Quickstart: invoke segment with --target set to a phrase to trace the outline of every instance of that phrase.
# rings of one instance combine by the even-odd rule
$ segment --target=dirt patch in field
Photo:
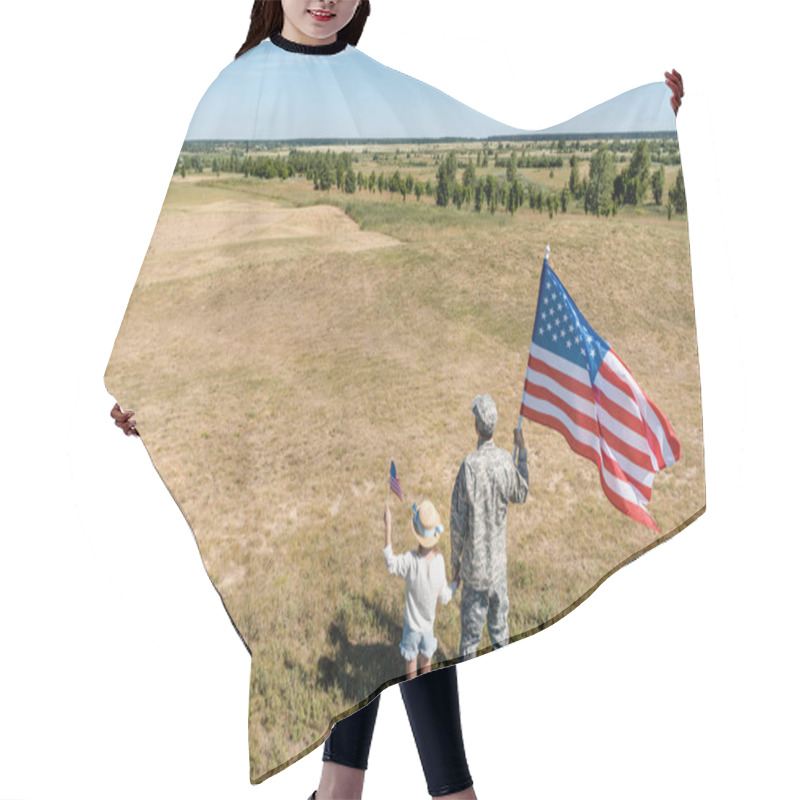
[[[310,254],[354,253],[373,249],[397,246],[401,242],[390,236],[372,231],[363,231],[341,208],[325,205],[297,208],[288,208],[266,200],[224,199],[201,205],[164,207],[152,239],[137,284],[141,286],[157,282],[208,274],[220,269],[252,264],[254,246],[258,248],[258,262],[268,257],[280,258],[289,252],[296,254],[298,245]]]

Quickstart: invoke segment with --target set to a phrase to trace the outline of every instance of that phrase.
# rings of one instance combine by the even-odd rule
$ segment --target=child
[[[387,500],[384,513],[385,529],[385,546],[383,553],[389,573],[406,579],[406,598],[403,633],[399,649],[406,663],[407,679],[417,677],[417,658],[419,657],[419,674],[430,672],[432,658],[437,648],[438,643],[433,631],[437,598],[445,606],[456,592],[457,582],[447,584],[444,559],[437,547],[439,537],[444,531],[438,512],[430,501],[424,501],[419,508],[414,504],[412,526],[419,544],[418,549],[398,556],[393,554],[391,536],[391,514]]]

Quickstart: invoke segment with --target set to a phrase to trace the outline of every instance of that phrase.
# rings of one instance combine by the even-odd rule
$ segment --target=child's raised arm
[[[388,500],[387,498],[384,511],[385,533],[385,547],[392,547],[391,534],[392,517]]]
[[[407,576],[412,561],[414,557],[412,553],[408,552],[401,555],[395,555],[392,549],[391,530],[392,516],[387,499],[384,511],[385,533],[385,545],[383,553],[387,568],[390,574],[403,578]]]

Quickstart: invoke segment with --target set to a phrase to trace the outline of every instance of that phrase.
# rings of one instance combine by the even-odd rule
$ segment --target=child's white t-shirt
[[[456,589],[455,582],[448,585],[446,578],[445,563],[442,554],[438,554],[432,559],[427,559],[414,551],[408,551],[401,555],[394,555],[392,548],[390,544],[382,550],[389,573],[406,579],[406,600],[404,620],[407,627],[411,630],[422,632],[433,631],[437,598],[444,605],[450,601]]]

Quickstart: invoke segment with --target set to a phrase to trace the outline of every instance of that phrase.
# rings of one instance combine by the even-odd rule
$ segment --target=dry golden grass
[[[592,325],[606,338],[675,427],[684,449],[680,462],[655,479],[651,512],[666,535],[705,506],[699,381],[686,221],[643,216],[611,219],[559,214],[554,220],[522,208],[515,217],[436,208],[386,195],[320,195],[305,180],[278,182],[238,179],[181,181],[172,183],[109,364],[106,385],[125,408],[135,409],[144,444],[195,533],[207,570],[252,652],[250,731],[252,777],[260,780],[324,739],[332,721],[405,672],[398,650],[404,606],[404,584],[385,573],[381,519],[391,458],[396,461],[407,500],[431,499],[447,521],[450,493],[460,462],[475,445],[470,404],[473,395],[490,391],[499,406],[498,444],[510,449],[518,413],[544,247],[552,244],[552,265]],[[526,505],[510,509],[508,529],[510,628],[513,637],[537,630],[570,607],[624,561],[656,541],[652,532],[615,511],[602,493],[595,465],[573,454],[559,434],[525,422],[531,457],[531,495]],[[457,602],[437,612],[438,662],[457,658],[460,627]],[[410,504],[393,501],[396,551],[412,547]],[[449,573],[448,541],[442,542]]]

